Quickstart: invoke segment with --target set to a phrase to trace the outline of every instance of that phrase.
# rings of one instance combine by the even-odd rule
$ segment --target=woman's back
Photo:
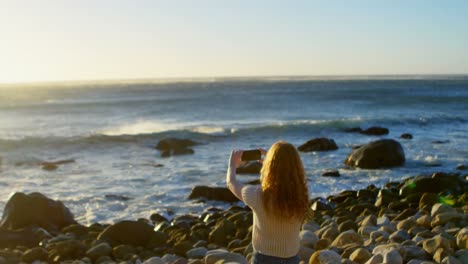
[[[286,258],[293,257],[298,253],[300,245],[299,234],[302,222],[302,219],[294,218],[279,218],[267,213],[263,205],[262,198],[262,191],[260,186],[245,186],[242,191],[243,200],[253,211],[253,225],[252,244],[254,249],[262,254]]]

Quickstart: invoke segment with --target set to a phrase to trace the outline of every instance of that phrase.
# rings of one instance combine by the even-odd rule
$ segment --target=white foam
[[[101,134],[109,136],[130,135],[147,134],[158,133],[167,131],[174,130],[180,127],[173,124],[155,121],[139,120],[129,124],[125,124],[115,127],[106,129],[100,132]]]

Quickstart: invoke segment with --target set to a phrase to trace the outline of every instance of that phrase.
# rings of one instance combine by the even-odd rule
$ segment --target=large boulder
[[[219,187],[199,186],[195,186],[192,190],[188,198],[189,199],[195,199],[204,198],[210,200],[214,200],[228,202],[235,202],[240,200],[227,188],[225,187]]]
[[[41,227],[52,233],[58,233],[63,228],[76,222],[73,215],[69,210],[61,201],[56,201],[48,198],[40,193],[34,193],[26,194],[19,192],[17,192],[9,199],[5,207],[0,225],[0,228],[13,230],[28,227]]]
[[[310,140],[298,147],[298,150],[303,152],[322,151],[336,150],[338,147],[333,139],[323,138],[317,138]]]
[[[412,178],[406,180],[403,185],[400,189],[400,195],[404,197],[417,193],[431,193],[448,192],[454,194],[460,194],[466,191],[465,188],[466,181],[461,177],[457,174],[452,174],[437,172],[430,176],[425,175],[419,176]]]
[[[344,162],[347,166],[369,169],[375,169],[384,167],[388,167],[401,166],[405,161],[405,155],[402,147],[400,143],[392,139],[383,139],[381,140],[373,141],[358,148],[353,150],[348,156]]]
[[[198,143],[192,140],[188,139],[170,138],[166,138],[159,141],[155,148],[161,151],[161,156],[163,157],[167,157],[173,155],[179,155],[192,154],[194,153],[193,149],[189,148],[190,147],[198,144]]]
[[[155,247],[165,245],[167,241],[167,235],[162,232],[158,231],[154,231],[152,226],[145,222],[141,221],[121,221],[104,229],[99,235],[97,239],[106,241],[113,245],[119,245],[124,244],[136,246],[150,246]]]

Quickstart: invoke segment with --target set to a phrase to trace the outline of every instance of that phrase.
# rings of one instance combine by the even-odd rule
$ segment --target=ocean
[[[186,199],[195,185],[225,186],[225,177],[230,151],[234,149],[268,148],[274,141],[285,140],[297,146],[313,138],[325,137],[334,139],[339,147],[337,151],[301,153],[308,180],[310,197],[324,197],[345,190],[363,188],[370,184],[378,186],[412,176],[440,171],[453,172],[458,164],[468,164],[468,76],[400,77],[371,78],[259,78],[132,82],[0,86],[0,187],[0,212],[13,192],[40,192],[51,198],[63,201],[80,223],[114,222],[126,219],[148,218],[154,212],[172,216],[188,213],[198,214],[212,206],[227,208],[229,204],[211,201],[203,203]],[[348,168],[342,163],[353,147],[381,138],[397,139],[402,145],[406,155],[406,165],[397,168],[370,170]],[[155,146],[160,140],[168,137],[189,138],[202,144],[193,147],[195,154],[162,158]],[[390,134],[383,136],[372,136],[344,132],[345,128],[381,126],[390,129]],[[59,165],[55,171],[43,170],[39,164],[43,161],[57,161],[71,158],[74,162]],[[339,170],[341,177],[321,177],[322,172],[329,169]],[[256,179],[256,175],[238,175],[241,182]],[[413,140],[399,139],[402,133],[412,133]]]

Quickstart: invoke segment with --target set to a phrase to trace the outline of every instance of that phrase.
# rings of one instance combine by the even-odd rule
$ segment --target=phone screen
[[[260,160],[261,158],[261,154],[260,150],[256,149],[258,150],[251,150],[243,151],[241,160],[243,161]]]

